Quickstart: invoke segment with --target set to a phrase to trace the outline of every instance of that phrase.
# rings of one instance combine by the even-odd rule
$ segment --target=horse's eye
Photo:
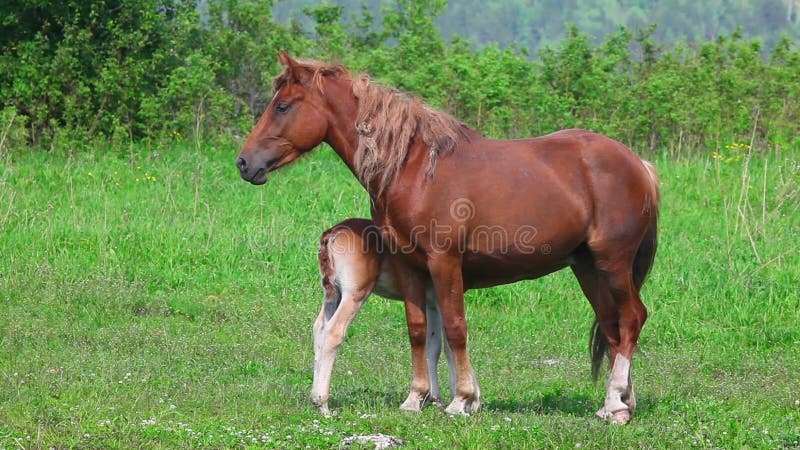
[[[288,111],[290,107],[290,103],[280,102],[276,104],[275,109],[276,112],[282,114]]]

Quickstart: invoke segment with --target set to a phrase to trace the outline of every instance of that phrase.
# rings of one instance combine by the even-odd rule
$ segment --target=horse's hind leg
[[[607,344],[609,360],[612,364],[612,370],[607,383],[607,393],[604,405],[597,413],[599,417],[623,424],[628,422],[636,406],[635,395],[631,378],[630,369],[634,349],[641,329],[646,319],[646,310],[639,297],[638,291],[633,284],[631,269],[624,270],[626,258],[615,258],[616,264],[608,264],[609,259],[595,259],[589,255],[583,255],[572,268],[596,313],[599,329]],[[594,359],[603,355],[593,355]]]
[[[619,331],[620,339],[619,352],[614,356],[612,371],[609,381],[608,395],[606,399],[606,413],[611,415],[615,422],[624,423],[628,421],[636,406],[635,395],[630,370],[631,363],[641,330],[647,318],[647,311],[634,284],[631,270],[619,270],[614,272],[607,273],[606,277],[619,312]],[[615,407],[617,401],[622,401],[628,408],[628,414],[618,413]]]
[[[633,281],[632,263],[633,255],[628,258],[623,256],[599,260],[598,265],[601,269],[615,303],[619,316],[619,342],[618,351],[612,357],[613,366],[609,380],[604,410],[599,414],[611,419],[616,423],[627,423],[636,405],[631,376],[631,363],[641,330],[647,318],[647,310],[640,298],[638,290]]]

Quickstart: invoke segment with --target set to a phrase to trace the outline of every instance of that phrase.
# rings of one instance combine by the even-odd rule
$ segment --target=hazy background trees
[[[513,44],[526,48],[533,52],[546,45],[556,43],[562,39],[570,23],[597,40],[624,27],[631,29],[646,28],[651,24],[659,24],[652,37],[659,43],[673,43],[682,39],[694,42],[716,39],[719,35],[728,35],[740,27],[745,38],[760,38],[767,48],[772,48],[785,33],[794,38],[800,37],[800,0],[524,0],[451,0],[435,22],[445,37],[458,35],[478,45],[495,42],[502,46]],[[294,20],[307,25],[302,8],[321,3],[317,0],[295,0],[275,3],[274,9],[277,20],[283,22]],[[380,16],[381,9],[388,3],[384,0],[339,0],[331,3],[344,6],[345,16],[360,12],[364,6],[376,16]]]
[[[597,0],[540,1],[404,0],[322,3],[312,1],[220,0],[9,0],[0,4],[0,152],[41,148],[74,151],[106,142],[159,142],[178,139],[242,139],[269,100],[271,80],[279,71],[275,52],[285,49],[300,57],[341,61],[354,71],[365,71],[384,83],[416,94],[492,137],[535,136],[565,127],[583,127],[606,133],[642,151],[679,153],[721,150],[731,143],[757,141],[760,148],[800,148],[800,53],[797,46],[797,10],[783,0],[694,2],[686,0],[634,1]]]

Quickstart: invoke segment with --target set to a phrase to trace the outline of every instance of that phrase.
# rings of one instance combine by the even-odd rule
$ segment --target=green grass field
[[[741,147],[682,161],[655,160],[662,178],[660,247],[653,272],[642,293],[650,313],[633,367],[640,407],[631,423],[623,428],[592,419],[605,394],[603,383],[591,383],[587,343],[592,311],[568,270],[537,280],[467,294],[471,354],[483,394],[483,409],[472,418],[450,417],[432,406],[419,415],[399,412],[411,380],[410,357],[402,304],[373,296],[352,326],[336,364],[330,399],[337,416],[325,420],[308,404],[313,362],[311,327],[321,302],[316,255],[319,232],[347,217],[368,216],[368,199],[330,149],[323,149],[273,176],[267,186],[255,187],[241,181],[232,162],[238,150],[234,145],[195,147],[189,145],[154,149],[101,149],[68,157],[39,153],[3,155],[0,177],[0,448],[217,448],[234,447],[301,448],[337,447],[348,435],[386,433],[405,439],[407,448],[800,448],[800,167],[798,151],[741,157]]]

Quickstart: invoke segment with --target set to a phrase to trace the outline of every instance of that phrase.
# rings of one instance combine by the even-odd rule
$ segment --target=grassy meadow
[[[471,417],[450,417],[432,406],[418,416],[398,411],[410,385],[410,358],[402,304],[373,296],[356,319],[339,353],[330,394],[334,418],[322,418],[309,404],[313,359],[311,327],[321,302],[316,255],[319,232],[345,218],[369,216],[368,198],[333,152],[325,148],[272,176],[268,184],[257,188],[240,180],[233,164],[238,149],[233,145],[102,149],[65,156],[37,152],[4,154],[0,163],[0,448],[337,448],[348,435],[382,433],[401,437],[409,448],[800,448],[800,154],[796,151],[746,154],[746,146],[732,145],[712,154],[684,159],[654,159],[662,178],[660,246],[655,266],[642,294],[650,313],[632,369],[640,406],[630,424],[622,428],[593,419],[605,396],[604,384],[591,382],[587,343],[592,311],[568,270],[537,280],[467,294],[471,354],[483,395],[482,411]],[[446,386],[447,370],[443,363],[439,369]]]

